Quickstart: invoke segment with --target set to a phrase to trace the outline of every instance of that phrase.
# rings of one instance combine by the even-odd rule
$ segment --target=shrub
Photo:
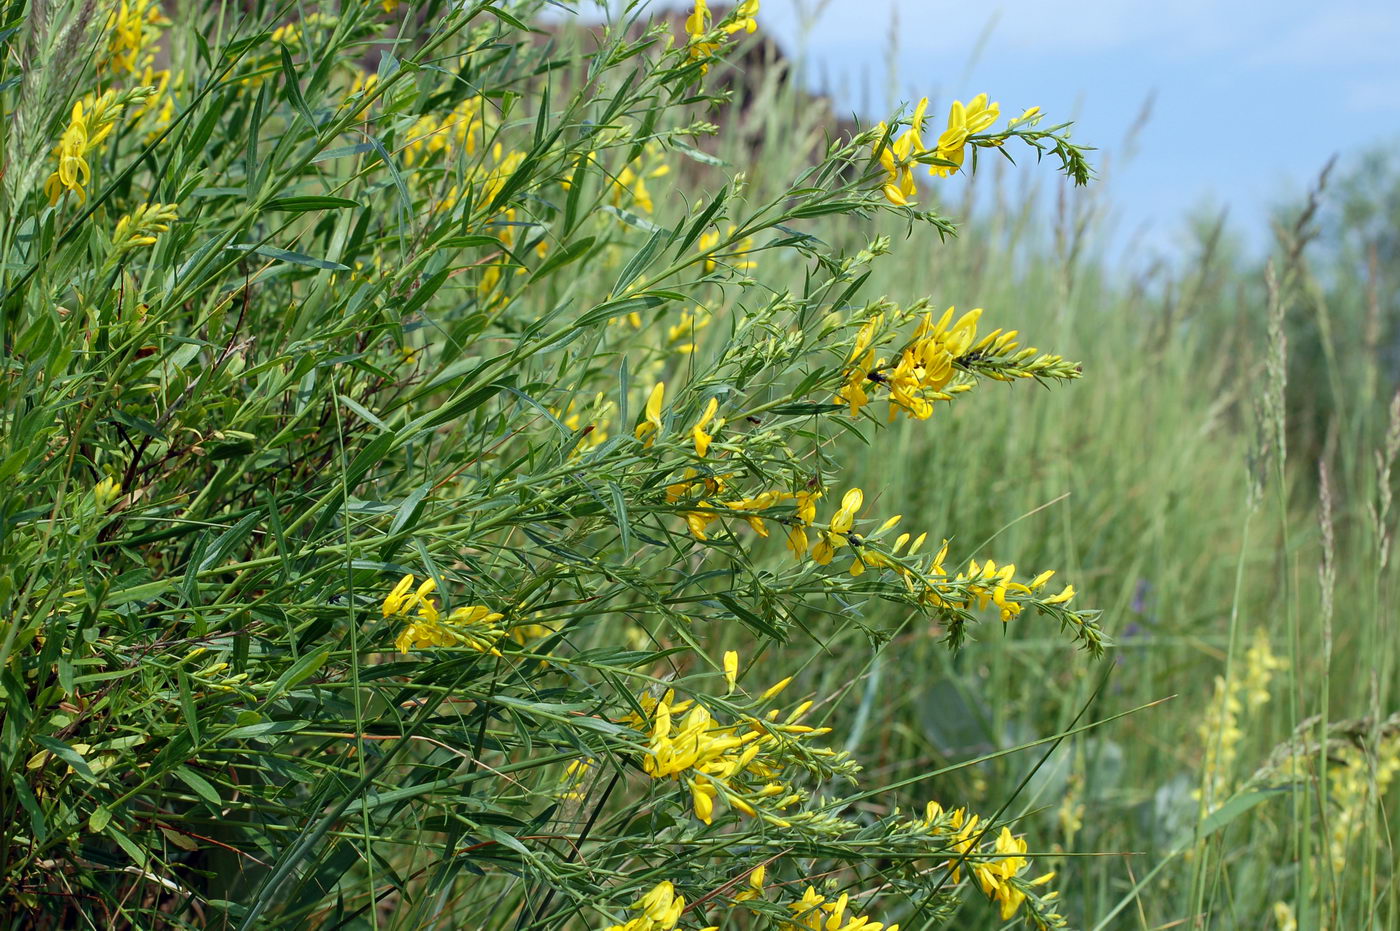
[[[885,235],[850,255],[826,244],[822,230],[887,213],[945,236],[954,225],[917,204],[916,170],[943,176],[1021,144],[1085,182],[1084,155],[1034,110],[1006,123],[985,96],[953,106],[946,129],[927,130],[925,107],[831,144],[773,197],[752,197],[744,177],[695,145],[726,101],[706,91],[710,67],[749,32],[756,1],[715,20],[701,3],[678,38],[659,29],[609,32],[592,52],[534,39],[535,5],[350,3],[303,11],[193,7],[171,23],[152,0],[58,3],[13,4],[5,79],[3,556],[0,898],[11,920],[38,926],[737,927],[869,928],[952,915],[965,891],[991,898],[1000,917],[1061,926],[1054,895],[1002,811],[864,806],[896,789],[865,778],[826,721],[845,694],[811,694],[795,646],[862,628],[875,652],[897,631],[864,623],[861,606],[877,599],[901,606],[904,626],[961,643],[974,623],[1055,624],[1092,653],[1103,645],[1094,613],[1072,606],[1073,587],[953,548],[935,528],[911,528],[840,478],[853,435],[874,445],[885,416],[929,420],[983,380],[1070,380],[1078,366],[914,295],[865,296],[867,270],[893,251]],[[683,198],[666,179],[678,159],[703,180]]]

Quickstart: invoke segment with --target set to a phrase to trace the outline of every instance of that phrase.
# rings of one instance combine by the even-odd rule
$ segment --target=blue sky
[[[783,42],[804,45],[815,74],[826,73],[852,110],[888,103],[890,34],[898,16],[898,95],[905,100],[928,94],[943,103],[987,91],[1012,113],[1038,103],[1053,117],[1073,116],[1078,140],[1104,148],[1110,158],[1105,179],[1123,232],[1143,231],[1153,247],[1167,247],[1181,230],[1184,213],[1204,203],[1228,207],[1234,224],[1258,244],[1265,236],[1269,206],[1306,188],[1328,158],[1387,141],[1400,143],[1400,3],[1354,0],[1322,4],[1285,0],[1238,0],[1228,3],[1199,0],[1081,0],[1075,3],[1028,2],[958,3],[923,0],[830,0],[803,37],[802,14],[822,5],[811,0],[763,0],[761,22]],[[1128,159],[1122,142],[1150,97],[1153,111]]]
[[[759,23],[793,51],[803,47],[811,75],[826,83],[844,109],[879,118],[889,103],[891,26],[898,19],[897,98],[933,97],[943,114],[949,101],[986,91],[1012,115],[1030,104],[1040,104],[1052,118],[1073,117],[1076,139],[1103,148],[1110,159],[1104,180],[1124,234],[1141,233],[1152,249],[1169,249],[1179,237],[1187,211],[1206,203],[1229,208],[1232,224],[1257,245],[1266,239],[1268,207],[1303,191],[1328,159],[1386,141],[1400,144],[1400,1],[1348,0],[1326,4],[1296,0],[1169,0],[1080,0],[1076,3],[1016,1],[959,3],[937,0],[762,0]],[[1153,112],[1128,159],[1122,142],[1151,96]]]

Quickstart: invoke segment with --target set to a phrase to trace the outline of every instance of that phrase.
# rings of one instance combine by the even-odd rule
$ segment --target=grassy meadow
[[[1095,149],[1060,118],[1067,101],[1006,113],[995,100],[917,102],[852,128],[769,66],[759,2],[584,30],[536,1],[159,4],[145,0],[13,0],[4,12],[0,325],[0,912],[7,927],[912,931],[945,928],[1400,929],[1394,844],[1400,752],[1395,507],[1400,430],[1394,161],[1342,159],[1301,203],[1280,204],[1268,261],[1249,261],[1222,223],[1201,222],[1185,261],[1143,269],[1114,255]]]

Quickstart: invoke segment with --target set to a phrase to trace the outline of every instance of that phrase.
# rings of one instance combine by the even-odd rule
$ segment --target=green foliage
[[[705,88],[738,20],[707,22],[676,42],[661,28],[610,32],[588,53],[530,30],[537,4],[356,3],[301,10],[190,8],[168,23],[155,4],[12,4],[3,79],[5,150],[3,265],[0,638],[0,899],[10,921],[57,927],[598,927],[626,921],[643,895],[669,926],[781,927],[813,907],[840,925],[848,889],[884,920],[947,924],[966,898],[993,897],[1002,917],[1061,926],[1056,897],[1030,874],[1026,843],[1002,821],[936,805],[901,814],[897,782],[861,775],[835,714],[853,686],[816,675],[834,646],[872,663],[898,635],[962,643],[987,623],[1062,630],[1094,656],[1104,647],[1096,613],[1071,606],[1074,589],[984,558],[877,524],[848,480],[851,451],[881,435],[867,403],[921,420],[982,380],[1050,382],[1079,376],[1064,358],[1020,347],[1014,332],[977,333],[977,313],[938,320],[921,294],[870,295],[870,273],[891,250],[888,235],[850,236],[887,214],[932,243],[954,228],[942,215],[886,199],[881,131],[838,139],[755,182],[701,147],[726,101]],[[1026,142],[1083,182],[1088,165],[1063,130],[1064,126],[964,133],[957,150]],[[71,69],[33,68],[42,50]]]

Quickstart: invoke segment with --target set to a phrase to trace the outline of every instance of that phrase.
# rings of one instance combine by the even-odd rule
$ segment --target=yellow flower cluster
[[[793,919],[784,926],[786,931],[883,931],[898,931],[899,924],[885,925],[860,915],[846,915],[851,898],[843,892],[834,902],[819,894],[809,884],[800,900],[789,904],[788,908],[794,912]]]
[[[698,307],[694,310],[686,309],[681,314],[679,319],[667,328],[667,342],[673,352],[682,355],[692,354],[696,348],[696,338],[698,331],[709,325],[710,319],[707,311]],[[636,324],[640,326],[640,318]]]
[[[877,358],[874,344],[886,318],[882,310],[871,315],[858,330],[835,399],[856,416],[881,388],[888,392],[891,420],[901,411],[914,419],[929,419],[937,401],[951,401],[954,395],[971,389],[971,383],[953,384],[959,370],[1007,382],[1027,378],[1069,379],[1079,377],[1079,367],[1054,354],[1042,354],[1033,346],[1017,351],[1019,331],[995,329],[978,339],[977,328],[983,309],[976,308],[954,319],[955,307],[949,307],[935,322],[931,312],[924,312],[910,340],[899,350],[892,366],[883,357]]]
[[[1206,809],[1213,810],[1228,800],[1234,785],[1234,771],[1239,745],[1246,734],[1241,719],[1269,702],[1271,695],[1269,687],[1274,673],[1286,667],[1286,663],[1273,653],[1266,633],[1262,629],[1255,632],[1251,645],[1245,652],[1242,675],[1235,675],[1228,684],[1224,676],[1216,676],[1213,695],[1197,731],[1204,753],[1202,764],[1202,784],[1196,793],[1197,798],[1204,798]]]
[[[89,96],[74,103],[69,124],[65,129],[55,150],[58,165],[45,183],[45,191],[51,204],[55,204],[66,190],[73,192],[80,203],[85,203],[87,197],[86,186],[91,182],[92,172],[86,156],[99,146],[111,133],[125,106],[115,90],[109,90],[98,96]]]
[[[812,560],[820,565],[827,565],[834,557],[836,550],[846,545],[857,513],[863,507],[864,497],[862,489],[854,488],[844,493],[840,506],[831,519],[826,531],[819,531],[817,544],[811,550]],[[805,547],[805,533],[800,525],[789,532],[789,546],[800,559],[799,549]],[[800,506],[798,520],[802,520],[803,510]],[[812,509],[810,503],[807,512]]]
[[[667,486],[667,502],[675,503],[700,489],[702,497],[694,505],[694,509],[684,511],[682,515],[692,536],[701,541],[708,539],[707,527],[730,511],[738,513],[760,537],[769,537],[769,531],[761,512],[790,501],[797,501],[801,512],[804,500],[814,500],[818,495],[805,492],[792,493],[780,490],[768,490],[746,498],[717,502],[724,510],[720,510],[704,496],[718,496],[726,487],[725,476],[717,475],[701,476],[696,469],[687,467],[682,474],[682,480]],[[712,437],[704,432],[708,422],[704,417],[693,430],[697,452],[708,449]],[[795,545],[790,531],[789,546]]]
[[[1043,594],[1046,586],[1056,573],[1051,569],[1024,580],[1018,579],[1016,565],[971,560],[966,569],[951,575],[943,566],[950,545],[946,539],[926,567],[914,561],[929,535],[902,533],[886,548],[879,541],[897,526],[902,516],[890,517],[868,535],[856,532],[856,522],[865,500],[861,488],[848,489],[826,525],[817,523],[817,504],[822,492],[769,490],[737,500],[722,500],[729,476],[722,474],[701,475],[696,469],[687,467],[679,481],[667,486],[667,502],[674,503],[697,494],[699,499],[681,513],[693,538],[707,540],[710,525],[731,512],[743,517],[761,538],[770,535],[762,512],[791,502],[793,513],[775,518],[788,525],[785,544],[799,562],[808,557],[819,566],[829,565],[841,549],[850,546],[854,553],[848,572],[856,578],[868,571],[891,571],[900,577],[908,591],[930,607],[962,612],[995,608],[1004,623],[1020,616],[1028,605],[1043,610],[1069,604],[1077,593],[1071,584],[1052,595]],[[1066,616],[1076,626],[1076,635],[1094,649],[1100,644],[1102,634],[1088,621],[1092,615],[1071,613]],[[715,417],[713,400],[693,429],[697,452],[707,452],[711,438],[706,431]],[[961,636],[963,618],[954,616],[950,635]]]
[[[708,71],[708,61],[720,46],[720,42],[705,39],[713,30],[711,11],[706,0],[696,0],[693,10],[684,23],[684,29],[688,38],[687,53],[691,60],[704,60],[701,66],[702,75]],[[754,33],[757,29],[756,17],[760,6],[759,0],[741,0],[721,25],[722,30],[730,36],[738,32]]]
[[[136,248],[155,244],[159,233],[168,232],[171,223],[178,219],[178,207],[174,204],[141,204],[130,214],[124,215],[119,219],[113,234],[112,242],[115,253],[120,253]]]
[[[648,892],[632,907],[641,913],[623,924],[615,924],[607,927],[606,931],[670,931],[676,927],[685,908],[686,903],[684,897],[676,894],[673,884],[665,880]]]
[[[928,802],[920,827],[947,838],[958,857],[945,864],[952,868],[954,882],[958,881],[962,863],[968,863],[974,878],[985,895],[998,906],[1001,919],[1008,922],[1028,901],[1032,904],[1028,917],[1037,928],[1060,928],[1066,924],[1063,917],[1050,906],[1058,897],[1058,892],[1039,893],[1039,889],[1053,880],[1055,872],[1048,872],[1032,879],[1024,878],[1030,867],[1026,841],[1003,826],[994,841],[989,844],[984,842],[985,826],[979,832],[980,817],[964,808],[946,811],[936,802]]]
[[[960,588],[963,596],[939,595],[939,591],[948,592],[948,588],[935,587],[930,596],[936,604],[964,609],[975,606],[980,610],[986,610],[990,603],[995,605],[1003,622],[1008,622],[1022,613],[1023,605],[1015,596],[1032,597],[1038,593],[1055,573],[1053,569],[1041,573],[1026,583],[1015,581],[1015,564],[998,565],[990,559],[980,566],[975,559],[970,561],[969,568],[955,577],[954,582],[964,583]],[[1066,604],[1075,596],[1073,585],[1067,585],[1058,593],[1049,597],[1036,599],[1043,605]],[[937,572],[942,573],[941,564]]]
[[[672,690],[658,700],[646,694],[639,699],[646,716],[634,714],[627,719],[633,726],[650,731],[643,768],[654,779],[673,779],[689,789],[695,816],[706,824],[712,823],[715,801],[722,797],[731,809],[785,828],[792,824],[778,813],[804,800],[802,794],[781,783],[783,749],[792,741],[803,741],[807,756],[829,760],[833,769],[849,770],[852,764],[841,754],[827,748],[807,746],[805,742],[830,732],[830,728],[806,726],[800,722],[814,704],[806,700],[779,721],[780,709],[772,708],[761,717],[744,716],[738,724],[726,725],[717,722],[704,706],[691,700],[677,700]],[[761,705],[772,700],[791,683],[791,676],[765,691],[757,701]]]
[[[155,44],[160,28],[171,23],[163,16],[159,0],[121,0],[109,12],[106,29],[108,33],[107,46],[97,65],[99,71],[115,75],[132,74],[142,69],[149,71],[156,50]]]
[[[665,160],[664,151],[657,142],[647,142],[639,156],[623,167],[614,180],[612,188],[613,206],[620,207],[629,204],[649,214],[654,211],[655,205],[647,186],[647,179],[658,179],[669,174],[672,168]]]
[[[653,386],[644,409],[644,419],[636,426],[634,434],[637,439],[642,440],[645,446],[650,447],[663,426],[662,415],[662,409],[664,402],[665,382],[658,382]]]
[[[741,0],[723,27],[727,34],[732,34],[742,31],[752,34],[757,30],[756,16],[759,11],[760,5],[759,0]]]
[[[415,589],[415,576],[405,575],[385,598],[382,607],[382,617],[408,617],[408,622],[394,643],[400,652],[423,648],[464,646],[477,651],[499,656],[495,645],[506,633],[498,625],[504,616],[481,605],[457,608],[444,617],[431,597],[436,588],[436,581],[430,577]]]
[[[1000,116],[999,104],[988,100],[986,93],[979,95],[966,104],[955,100],[951,105],[946,127],[932,148],[926,147],[921,136],[929,102],[927,97],[921,99],[915,108],[907,128],[901,135],[887,142],[890,132],[885,122],[878,124],[874,152],[885,174],[881,189],[887,200],[899,206],[911,205],[918,192],[912,166],[922,161],[928,162],[930,176],[946,177],[957,171],[964,162],[968,144],[995,147],[1003,144],[1008,133],[1018,126],[1035,123],[1040,117],[1040,109],[1033,106],[1009,122],[1005,132],[990,136],[979,136],[992,127]]]
[[[702,60],[700,68],[702,74],[708,73],[708,60],[721,45],[714,41],[708,41],[704,38],[712,31],[712,19],[707,0],[696,0],[693,10],[684,23],[684,30],[688,37],[687,49],[688,57],[693,61]]]
[[[1329,752],[1328,791],[1329,807],[1327,851],[1333,875],[1340,876],[1346,874],[1349,848],[1363,835],[1366,822],[1371,817],[1385,817],[1383,807],[1376,808],[1385,798],[1391,784],[1400,773],[1400,738],[1392,735],[1379,741],[1374,758],[1370,758],[1361,748],[1351,745]]]
[[[379,85],[379,78],[377,73],[367,72],[355,67],[353,71],[352,81],[346,97],[351,98],[372,92]]]
[[[153,114],[152,120],[148,120],[146,138],[148,143],[154,139],[173,122],[175,111],[175,103],[170,91],[171,75],[168,69],[156,71],[148,64],[143,71],[140,83],[150,89],[150,94],[132,113],[132,120],[141,120],[149,114]],[[176,85],[182,83],[181,78],[177,76]]]
[[[917,155],[924,151],[921,132],[929,99],[923,98],[916,107],[909,126],[902,135],[885,145],[880,145],[889,132],[888,124],[882,122],[877,126],[879,140],[875,143],[879,161],[888,176],[883,186],[883,192],[890,202],[901,206],[908,205],[917,193],[917,187],[913,174],[913,166]]]
[[[721,254],[728,258],[725,264],[735,271],[747,271],[756,267],[757,262],[747,256],[754,250],[754,241],[752,236],[746,236],[737,243],[733,249]],[[703,232],[697,240],[698,251],[705,255],[704,269],[706,273],[713,272],[718,266],[718,248],[722,240],[721,233],[716,229]],[[734,224],[729,224],[727,232],[722,239],[726,241],[733,238],[737,228]]]
[[[562,410],[552,410],[551,413],[568,429],[576,433],[583,432],[574,448],[574,453],[579,454],[604,443],[608,438],[612,417],[613,405],[601,391],[595,397],[591,409],[586,412],[572,399]]]
[[[560,798],[570,800],[583,800],[586,796],[582,786],[596,765],[596,760],[589,758],[583,758],[568,762],[561,783]]]
[[[97,64],[98,70],[114,77],[140,73],[142,85],[123,91],[111,87],[99,95],[91,94],[75,102],[69,120],[54,151],[57,166],[46,180],[44,190],[51,204],[56,204],[65,192],[72,192],[80,204],[85,203],[93,172],[87,157],[102,144],[111,133],[127,105],[136,105],[131,116],[137,120],[149,113],[155,114],[151,132],[155,133],[169,124],[174,114],[174,104],[168,93],[170,71],[153,69],[160,27],[169,25],[157,0],[120,0],[110,7],[106,27],[107,43]]]
[[[318,27],[334,27],[338,21],[337,17],[317,12],[313,12],[297,21],[287,23],[273,30],[270,37],[271,42],[275,44],[298,45],[302,43],[306,29]]]
[[[407,134],[409,140],[402,148],[403,161],[410,167],[421,163],[437,153],[448,153],[460,150],[471,156],[485,145],[487,126],[484,116],[486,111],[482,101],[477,98],[466,98],[444,115],[425,114],[419,117],[410,128]]]
[[[122,494],[122,486],[120,482],[108,475],[95,484],[93,493],[96,508],[99,512],[107,510],[111,505]]]
[[[954,164],[950,165],[930,165],[930,175],[948,177],[961,166],[965,157],[965,147],[971,137],[991,127],[1000,116],[999,104],[995,102],[988,103],[988,95],[984,93],[972,99],[966,106],[960,101],[955,100],[951,105],[946,130],[940,135],[934,154],[939,159]]]

